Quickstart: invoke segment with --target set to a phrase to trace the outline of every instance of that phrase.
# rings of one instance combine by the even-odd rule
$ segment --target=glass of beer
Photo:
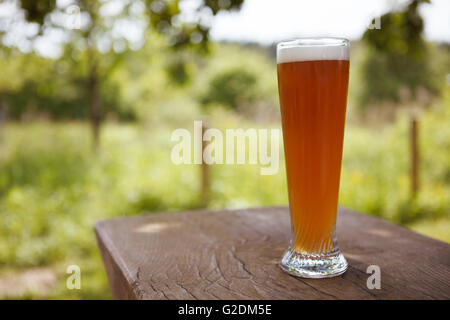
[[[282,269],[292,275],[307,278],[323,278],[336,276],[345,272],[348,265],[338,246],[335,229],[337,213],[347,96],[349,72],[349,40],[334,38],[305,38],[279,43],[277,47],[277,70],[287,177],[292,236],[290,246],[281,261]]]

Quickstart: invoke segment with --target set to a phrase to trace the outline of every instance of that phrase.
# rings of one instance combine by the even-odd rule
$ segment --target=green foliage
[[[348,129],[345,137],[342,175],[341,176],[340,202],[344,205],[400,224],[406,224],[414,222],[420,219],[442,217],[449,217],[450,211],[450,182],[448,178],[448,173],[450,160],[448,150],[449,150],[450,132],[449,127],[450,97],[447,93],[442,106],[436,106],[436,110],[424,113],[421,123],[419,145],[421,161],[420,166],[421,189],[416,199],[411,198],[410,183],[410,151],[409,146],[406,142],[409,135],[408,115],[404,114],[392,125],[379,129],[352,127]],[[439,134],[435,132],[439,127]]]
[[[278,94],[275,65],[269,56],[270,50],[266,48],[258,48],[244,47],[231,44],[220,44],[212,47],[211,54],[207,59],[205,64],[198,68],[196,80],[193,84],[193,92],[200,104],[210,111],[218,106],[223,106],[253,120],[272,121],[279,117],[278,100]]]
[[[218,74],[212,79],[206,92],[201,98],[201,103],[205,105],[212,103],[216,103],[224,105],[236,110],[239,103],[250,103],[254,100],[255,96],[257,80],[257,75],[241,69],[235,69],[233,70],[228,70]]]
[[[70,51],[64,57],[58,60],[53,60],[40,57],[32,53],[25,55],[16,53],[4,54],[0,58],[0,65],[6,77],[0,80],[0,92],[8,107],[8,117],[13,120],[38,118],[43,117],[54,120],[87,119],[89,111],[84,107],[88,104],[87,79],[79,68],[87,64],[86,56],[82,55],[75,60],[71,58]],[[104,116],[112,114],[121,120],[134,120],[136,116],[133,111],[127,108],[127,103],[121,99],[122,84],[111,77],[106,77],[101,83],[100,92],[104,106]],[[104,59],[108,59],[109,55],[105,55]],[[115,71],[114,67],[111,72]]]
[[[28,21],[37,23],[40,25],[42,25],[47,14],[54,10],[56,6],[56,0],[38,0],[40,1],[32,0],[19,0],[20,4],[26,15],[26,18]]]
[[[169,43],[173,49],[177,50],[181,48],[190,47],[194,47],[206,52],[209,39],[209,26],[201,21],[201,19],[195,19],[189,22],[181,22],[179,18],[180,12],[179,1],[161,0],[145,0],[146,4],[151,26],[167,38]],[[239,10],[244,0],[231,0],[227,1],[213,0],[203,0],[198,2],[197,12],[209,12],[214,16],[221,11],[230,11]]]
[[[399,90],[408,89],[410,98],[416,98],[418,88],[424,89],[436,96],[443,85],[443,74],[439,83],[434,80],[435,72],[431,67],[431,61],[427,45],[422,37],[423,21],[419,14],[418,8],[421,3],[430,2],[426,0],[413,0],[403,11],[387,13],[381,17],[381,30],[376,29],[368,30],[364,33],[362,40],[369,47],[362,67],[363,79],[366,84],[362,91],[360,104],[365,107],[381,101],[399,102],[402,98]]]

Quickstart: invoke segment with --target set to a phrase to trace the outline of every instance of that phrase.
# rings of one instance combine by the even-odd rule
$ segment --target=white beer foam
[[[343,39],[332,39],[331,41],[311,40],[302,40],[280,43],[277,47],[277,64],[283,63],[303,61],[328,60],[349,60],[349,46],[347,40]]]

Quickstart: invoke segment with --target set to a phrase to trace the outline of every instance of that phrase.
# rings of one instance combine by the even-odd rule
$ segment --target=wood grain
[[[450,299],[450,245],[420,235],[401,227],[343,208],[339,209],[337,231],[340,247],[350,265],[345,275],[329,279],[299,279],[282,272],[278,264],[283,253],[287,249],[290,236],[289,211],[285,206],[259,209],[214,211],[198,211],[155,214],[101,221],[94,226],[112,291],[115,299]],[[366,283],[368,276],[366,270],[369,265],[378,265],[381,269],[381,289],[368,289]]]

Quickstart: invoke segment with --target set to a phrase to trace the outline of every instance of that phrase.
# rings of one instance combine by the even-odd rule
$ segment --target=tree
[[[256,93],[257,78],[256,75],[246,70],[238,69],[232,69],[220,73],[214,76],[211,80],[208,89],[200,98],[201,103],[205,105],[212,103],[219,103],[232,109],[237,109],[239,102],[250,102],[255,99]]]
[[[390,12],[381,16],[381,30],[374,29],[366,31],[363,36],[363,41],[367,44],[369,51],[363,66],[363,74],[365,86],[361,98],[362,105],[369,106],[376,102],[389,101],[411,105],[418,101],[422,107],[426,104],[427,97],[440,91],[434,80],[427,49],[427,45],[422,35],[423,31],[423,21],[418,10],[421,3],[429,3],[429,0],[412,0],[403,11],[395,12]],[[418,148],[417,143],[418,129],[417,114],[412,109],[411,116],[411,170],[412,194],[415,195],[418,189]]]
[[[7,50],[6,51],[4,47],[0,52],[0,68],[2,71],[2,77],[0,77],[0,132],[6,118],[7,101],[6,96],[8,92],[18,89],[22,84],[22,78],[18,75],[22,74],[19,71],[21,66],[16,63],[11,63],[10,58],[11,54],[11,50]],[[17,63],[17,60],[13,61]]]
[[[11,92],[19,90],[28,79],[27,64],[28,59],[18,54],[19,53],[17,49],[6,46],[0,43],[0,68],[2,75],[0,78],[0,131],[6,119],[8,104],[7,95]],[[30,10],[29,16],[31,21],[42,22],[43,15],[40,10],[42,6],[46,6],[47,2],[43,2],[42,5],[36,7],[36,3]],[[14,26],[12,22],[8,20],[0,21],[0,39],[2,39],[10,29]],[[4,7],[12,4],[12,1],[7,1],[0,4]],[[24,1],[29,5],[33,1]],[[11,42],[15,39],[8,39]],[[44,12],[47,9],[43,8]]]
[[[30,0],[21,0],[19,3],[25,14],[26,21],[39,25],[39,36],[52,29],[59,29],[65,32],[68,44],[71,49],[78,52],[75,56],[85,56],[87,61],[86,72],[86,89],[89,94],[89,115],[92,131],[94,149],[98,147],[100,136],[100,127],[103,114],[102,91],[101,93],[102,82],[111,70],[120,62],[123,52],[129,48],[138,49],[146,39],[145,31],[138,39],[129,38],[132,33],[127,28],[136,28],[133,30],[144,30],[149,26],[164,36],[170,49],[179,51],[188,48],[194,48],[199,52],[206,53],[208,48],[210,25],[204,22],[204,14],[214,16],[221,11],[234,10],[239,10],[244,0],[205,0],[199,1],[196,8],[191,12],[190,19],[183,18],[179,4],[180,0],[118,0],[114,1],[82,0],[75,0],[63,6],[58,6],[55,0],[34,1]],[[183,82],[183,61],[179,61],[173,67],[172,73]]]
[[[420,88],[424,89],[436,94],[438,90],[431,76],[432,71],[428,57],[427,45],[423,37],[423,21],[418,10],[420,4],[429,2],[429,0],[413,0],[403,11],[386,13],[381,18],[381,30],[374,29],[365,31],[362,39],[369,47],[368,55],[363,65],[363,71],[364,79],[367,84],[362,95],[362,103],[366,104],[386,100],[401,102],[402,97],[398,94],[404,87],[408,88],[411,94],[411,98],[415,98]]]

